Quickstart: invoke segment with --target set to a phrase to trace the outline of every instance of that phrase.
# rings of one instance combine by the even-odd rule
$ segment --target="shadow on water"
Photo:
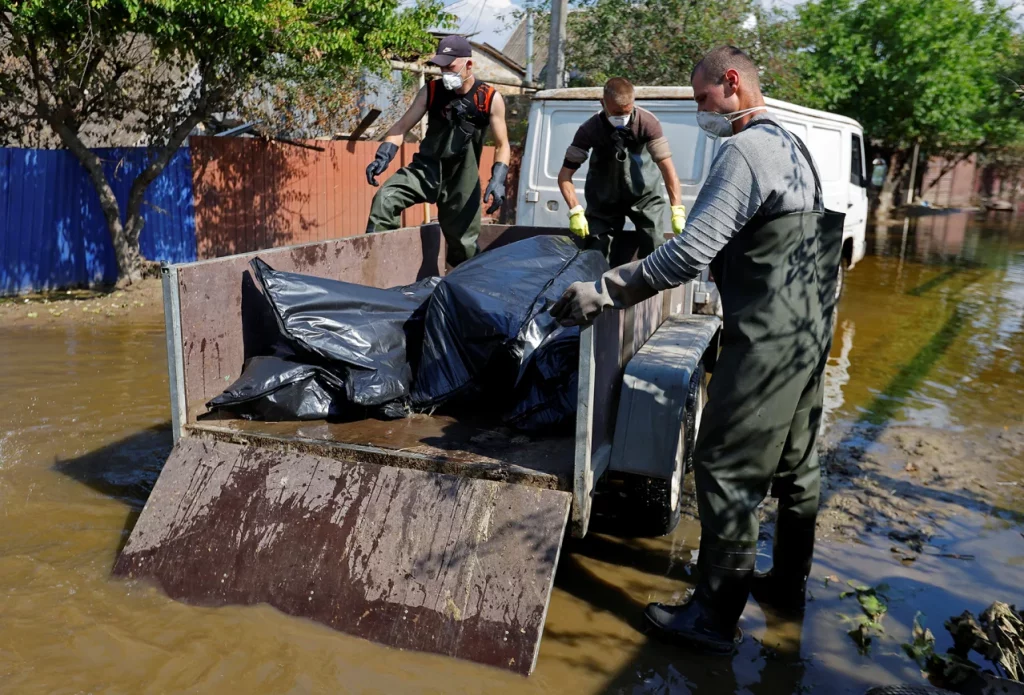
[[[754,641],[748,638],[732,660],[689,655],[682,649],[649,640],[603,690],[608,693],[748,693],[857,692],[879,682],[922,682],[915,665],[902,657],[898,646],[918,610],[931,615],[933,627],[966,607],[977,611],[990,601],[1019,594],[1015,572],[1007,572],[998,555],[1018,536],[1012,528],[1024,521],[1019,512],[992,504],[987,497],[968,489],[948,490],[878,471],[858,470],[849,473],[913,503],[924,516],[938,502],[959,507],[966,513],[944,522],[942,534],[912,568],[894,564],[884,529],[867,544],[822,544],[815,561],[813,600],[803,621],[785,621],[765,611],[765,629]],[[943,360],[959,357],[959,344],[977,338],[977,302],[990,301],[991,287],[979,287],[1007,267],[1008,244],[1001,230],[980,229],[968,214],[937,221],[917,220],[909,230],[913,269],[908,273],[901,256],[898,271],[918,280],[908,291],[899,287],[899,277],[880,276],[869,281],[907,298],[900,306],[924,318],[941,311],[941,323],[918,341],[910,330],[907,337],[917,346],[866,403],[858,407],[850,430],[839,445],[867,446],[875,442],[923,386],[930,382],[945,383]],[[567,546],[571,559],[561,566],[558,587],[638,628],[645,590],[609,583],[582,565],[581,558],[628,567],[672,580],[686,589],[693,581],[673,553],[591,537]],[[874,654],[859,658],[836,615],[855,613],[857,608],[837,598],[841,589],[822,590],[822,577],[834,575],[892,587],[891,628],[894,634],[875,646]],[[943,560],[939,552],[951,550],[979,552],[976,560]],[[752,600],[742,622],[749,628],[759,615]],[[1002,535],[983,524],[1008,525],[1012,531]],[[884,274],[897,269],[897,263],[873,265]],[[951,266],[928,277],[927,266]],[[861,519],[870,531],[874,519]],[[907,234],[903,235],[901,255],[906,250]],[[941,649],[946,635],[938,634]]]
[[[54,470],[79,482],[100,493],[127,505],[130,510],[125,521],[124,532],[118,545],[117,554],[121,551],[136,523],[162,469],[173,447],[173,440],[170,421],[146,428],[127,437],[75,458],[57,460],[53,466]]]
[[[905,404],[905,400],[922,382],[930,373],[938,360],[947,352],[953,342],[963,331],[966,321],[963,310],[958,305],[942,325],[922,348],[906,363],[902,366],[897,374],[867,407],[859,423],[879,426],[888,423]],[[872,429],[876,436],[882,430]]]
[[[746,692],[778,695],[801,692],[807,660],[801,656],[802,619],[785,618],[766,612],[764,634],[755,639],[748,635],[736,656],[724,657],[690,653],[681,646],[662,642],[650,635],[626,666],[610,671],[606,662],[592,648],[594,636],[590,630],[563,630],[550,624],[545,632],[545,640],[553,640],[575,648],[571,661],[572,667],[597,673],[609,678],[601,693],[723,693]],[[643,547],[617,539],[592,534],[581,540],[568,540],[556,579],[556,587],[583,601],[595,611],[611,614],[632,631],[648,633],[643,611],[650,594],[650,586],[641,579],[632,579],[589,567],[595,560],[598,566],[611,565],[660,577],[681,580],[680,589],[693,585],[688,566],[678,555],[680,548],[666,547],[659,539],[657,548],[648,543]],[[605,647],[627,650],[635,646],[636,640],[620,630],[603,637]],[[696,521],[691,517],[682,523],[692,526]]]

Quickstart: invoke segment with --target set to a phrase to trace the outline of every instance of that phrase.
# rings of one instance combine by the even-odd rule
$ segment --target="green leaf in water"
[[[919,610],[914,618],[911,642],[902,644],[903,651],[918,664],[923,673],[927,675],[930,665],[934,663],[936,656],[934,649],[935,639],[931,631],[924,626],[924,616]]]
[[[847,633],[853,640],[857,647],[860,654],[865,655],[869,654],[872,641],[872,637],[870,629],[866,623],[864,623],[851,630]]]
[[[878,622],[881,617],[887,612],[887,605],[881,597],[872,590],[864,592],[858,592],[858,600],[865,614],[874,622]]]

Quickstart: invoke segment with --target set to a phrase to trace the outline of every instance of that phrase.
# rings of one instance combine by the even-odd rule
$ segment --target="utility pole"
[[[425,115],[420,121],[418,125],[419,129],[419,136],[421,141],[426,137],[427,119]],[[426,85],[425,69],[421,68],[418,72],[418,86],[421,91]]]
[[[916,181],[916,177],[919,154],[919,143],[915,142],[913,153],[913,159],[911,169],[910,180],[908,185],[906,203],[908,205],[912,204],[913,200],[913,194]]]
[[[549,52],[547,66],[546,89],[555,89],[564,87],[566,26],[566,20],[568,12],[568,0],[552,0],[551,25],[549,43]]]
[[[533,55],[534,23],[532,10],[526,9],[526,16],[525,56],[525,82],[532,83],[534,78],[533,73]]]

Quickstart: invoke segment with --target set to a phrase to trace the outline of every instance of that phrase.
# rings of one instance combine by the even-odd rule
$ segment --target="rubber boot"
[[[812,564],[816,518],[796,517],[780,515],[777,522],[773,547],[773,567],[767,572],[755,572],[751,592],[756,601],[783,613],[798,613],[803,611],[806,600],[806,587]]]
[[[753,546],[730,550],[706,547],[703,543],[698,558],[698,584],[690,600],[681,605],[649,604],[644,614],[661,637],[699,651],[721,654],[731,653],[742,638],[738,623],[748,597],[752,580],[757,547]]]

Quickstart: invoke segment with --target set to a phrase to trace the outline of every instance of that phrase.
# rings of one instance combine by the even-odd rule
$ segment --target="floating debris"
[[[894,546],[889,549],[894,554],[899,555],[900,563],[909,564],[917,560],[918,555],[911,554],[898,547]]]
[[[921,668],[924,675],[952,688],[983,679],[991,682],[991,676],[982,672],[981,667],[970,660],[970,651],[978,653],[993,664],[1000,677],[1021,683],[1024,678],[1024,620],[1014,606],[995,601],[982,614],[979,621],[969,610],[947,620],[944,625],[952,636],[954,645],[944,655],[934,652],[935,637],[924,626],[921,612],[915,616],[911,642],[902,645],[903,649]]]
[[[847,633],[853,640],[857,646],[858,652],[862,655],[866,655],[870,653],[870,647],[873,639],[870,626],[866,623],[862,623]]]
[[[863,615],[855,617],[839,615],[843,621],[849,623],[855,623],[855,627],[847,632],[857,646],[859,654],[865,655],[869,653],[874,636],[884,634],[885,630],[881,622],[888,609],[888,599],[885,594],[891,588],[885,583],[879,584],[876,588],[857,584],[851,580],[846,583],[852,587],[853,591],[845,591],[840,594],[840,599],[844,599],[850,596],[856,596],[861,608]]]
[[[1019,682],[1024,680],[1024,619],[1014,606],[999,602],[995,602],[981,614],[980,622],[988,641],[989,653],[985,656],[1002,668],[1008,677]]]
[[[928,542],[931,538],[930,534],[919,530],[906,531],[892,530],[888,535],[891,539],[905,543],[912,551],[919,554],[923,552],[924,544]]]

